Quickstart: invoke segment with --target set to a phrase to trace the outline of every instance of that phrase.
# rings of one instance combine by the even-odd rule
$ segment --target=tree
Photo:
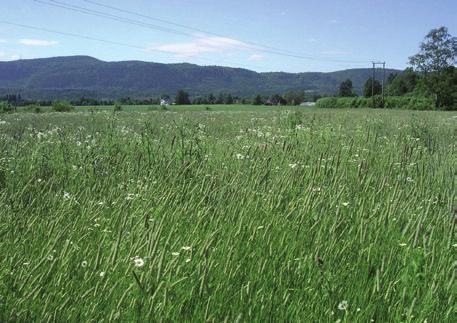
[[[65,101],[54,101],[52,104],[53,110],[57,112],[68,112],[74,110],[74,108],[69,102]]]
[[[372,95],[378,95],[382,94],[382,87],[381,83],[377,80],[374,80],[374,83],[372,77],[370,77],[365,83],[363,92],[365,97],[372,97]]]
[[[261,95],[257,94],[259,95],[256,95],[253,101],[253,105],[262,105],[263,103]]]
[[[411,68],[407,68],[405,71],[400,74],[395,74],[397,75],[391,74],[389,75],[387,84],[388,90],[389,95],[394,96],[402,96],[408,93],[412,92],[416,89],[418,82],[418,76],[416,72]]]
[[[354,96],[353,88],[353,84],[351,80],[349,79],[346,80],[342,82],[341,83],[339,87],[339,96],[342,97],[350,97]]]
[[[232,95],[231,94],[227,94],[224,99],[224,104],[233,104],[234,100]]]
[[[214,93],[210,93],[208,97],[208,104],[214,104],[216,100],[213,94]]]
[[[186,91],[182,90],[178,90],[177,95],[176,93],[175,103],[178,105],[186,105],[191,104],[189,97],[189,95]]]
[[[273,94],[272,96],[271,94],[270,101],[273,105],[277,105],[282,103],[282,97],[278,94]]]
[[[446,27],[440,27],[430,31],[425,37],[423,42],[420,45],[420,51],[409,59],[410,65],[417,71],[421,73],[421,82],[425,93],[435,97],[436,106],[442,108],[447,108],[455,104],[451,90],[456,84],[453,83],[455,71],[453,65],[457,63],[457,38],[450,35]]]
[[[218,95],[215,103],[218,104],[224,104],[224,96],[226,96],[222,93],[219,93]]]
[[[284,94],[284,98],[287,102],[287,104],[292,105],[298,105],[302,103],[305,99],[305,96],[304,91],[290,91]]]
[[[457,63],[457,38],[450,35],[446,27],[440,27],[430,31],[425,37],[424,41],[420,45],[420,52],[417,54],[409,58],[410,64],[418,71],[425,73],[441,72]]]

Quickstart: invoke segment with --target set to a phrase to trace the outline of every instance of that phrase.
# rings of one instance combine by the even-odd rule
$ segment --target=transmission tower
[[[380,66],[382,65],[383,74],[382,83],[382,107],[384,107],[385,101],[385,87],[384,89],[385,81],[385,70],[386,62],[380,62],[372,61],[372,97],[373,107],[375,106],[374,91],[374,85],[376,74],[376,66]]]

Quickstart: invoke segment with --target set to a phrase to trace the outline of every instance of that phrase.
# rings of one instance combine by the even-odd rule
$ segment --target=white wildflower
[[[403,247],[408,245],[405,243],[399,243],[399,246]]]
[[[293,164],[289,164],[289,167],[293,169],[297,167],[299,165],[296,163],[291,163]]]
[[[192,249],[191,246],[184,246],[180,249],[187,251],[190,251]]]
[[[345,207],[348,207],[350,203],[348,202],[344,202],[341,204]]]
[[[105,272],[100,272],[99,276],[102,278],[105,276]]]
[[[133,258],[134,266],[139,268],[143,267],[145,262],[144,261],[143,259],[137,256],[136,256]]]
[[[191,261],[190,257],[189,259],[188,257],[185,262],[188,263]]]
[[[347,310],[348,306],[348,302],[345,300],[344,300],[340,302],[338,306],[338,309],[341,310]]]
[[[87,263],[88,265],[87,261],[82,261],[81,265],[83,268],[87,267]]]
[[[241,160],[245,158],[245,156],[243,155],[238,153],[237,155],[236,153],[236,159]]]
[[[174,256],[178,256],[181,254],[178,252],[172,252],[172,255]]]
[[[66,201],[67,200],[71,198],[71,196],[69,192],[64,192],[63,197]]]

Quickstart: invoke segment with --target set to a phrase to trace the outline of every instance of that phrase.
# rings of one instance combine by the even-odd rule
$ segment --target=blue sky
[[[457,1],[453,0],[331,0],[157,0],[153,1],[139,0],[23,0],[19,1],[1,0],[0,21],[32,26],[124,44],[125,46],[31,29],[0,23],[0,60],[7,60],[74,55],[89,55],[106,61],[137,60],[168,63],[187,62],[203,65],[220,65],[246,68],[258,71],[285,71],[290,72],[331,71],[349,68],[370,67],[370,60],[385,60],[390,68],[406,68],[408,57],[417,52],[419,43],[430,29],[444,25],[448,27],[451,34],[457,35]],[[62,4],[86,9],[101,12],[95,16],[58,7]],[[90,1],[135,12],[144,16],[129,14],[97,5]],[[116,17],[120,17],[125,22],[115,21]],[[111,20],[99,15],[111,15]],[[165,23],[171,22],[182,26]]]

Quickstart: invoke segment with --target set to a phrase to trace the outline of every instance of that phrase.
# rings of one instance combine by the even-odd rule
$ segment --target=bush
[[[54,101],[52,104],[53,110],[57,112],[66,112],[73,111],[74,109],[74,108],[69,102],[65,101]]]
[[[35,104],[30,104],[32,105],[29,105],[25,107],[25,111],[29,112],[40,113],[41,113],[41,109],[40,106],[39,106]]]
[[[316,107],[319,108],[336,108],[337,104],[337,98],[335,97],[325,97],[327,98],[322,98],[317,101],[316,103]]]
[[[331,97],[323,98],[317,101],[316,106],[318,108],[332,108],[336,109],[353,108],[383,108],[394,109],[417,110],[435,110],[435,104],[433,99],[424,97],[400,96],[385,97],[385,105],[382,104],[382,96],[374,96],[374,98],[354,97],[356,98],[340,97]]]
[[[122,105],[118,103],[117,102],[114,106],[114,112],[118,112],[123,110]]]
[[[2,101],[0,103],[0,113],[9,113],[14,111],[14,107],[10,104],[8,102]]]

